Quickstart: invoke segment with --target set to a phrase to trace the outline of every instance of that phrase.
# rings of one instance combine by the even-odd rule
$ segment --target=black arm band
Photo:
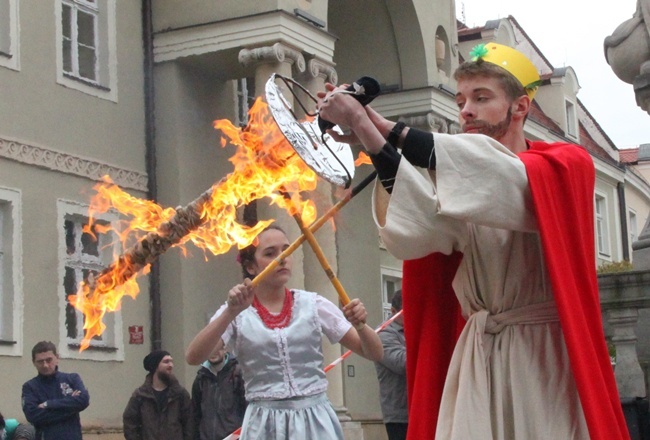
[[[386,143],[382,149],[376,154],[371,154],[369,155],[374,166],[377,171],[378,178],[388,193],[391,193],[401,158],[401,156],[390,144]]]
[[[400,121],[394,125],[387,138],[388,143],[392,146],[396,148],[398,148],[399,138],[406,125],[404,122]]]
[[[420,130],[414,128],[410,128],[403,143],[402,154],[412,165],[433,170],[435,171],[436,163],[433,133]]]

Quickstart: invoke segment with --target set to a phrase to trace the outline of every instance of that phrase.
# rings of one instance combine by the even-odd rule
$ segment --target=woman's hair
[[[259,243],[259,236],[265,232],[269,230],[278,230],[286,235],[285,231],[279,226],[275,224],[271,224],[259,233],[255,239],[252,244],[240,250],[238,254],[237,259],[242,268],[242,273],[244,278],[248,278],[252,280],[256,276],[249,273],[246,267],[255,262],[255,253]]]
[[[453,76],[457,81],[479,77],[494,78],[498,80],[502,86],[508,98],[512,101],[523,95],[527,95],[526,89],[515,77],[506,70],[491,62],[486,62],[481,59],[478,60],[465,62],[458,67]]]

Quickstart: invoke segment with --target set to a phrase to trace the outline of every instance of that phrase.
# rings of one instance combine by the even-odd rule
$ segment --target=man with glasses
[[[51,341],[40,341],[32,348],[32,361],[38,372],[37,376],[23,384],[22,391],[22,401],[23,411],[28,421],[36,427],[36,438],[46,440],[82,440],[81,426],[79,413],[89,406],[89,395],[79,375],[75,373],[64,373],[58,370],[59,359],[56,347]]]

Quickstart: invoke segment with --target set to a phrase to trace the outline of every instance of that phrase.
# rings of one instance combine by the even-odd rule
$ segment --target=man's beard
[[[477,129],[479,133],[490,137],[496,140],[500,140],[507,132],[511,122],[512,113],[509,107],[506,117],[501,121],[495,124],[490,124],[481,120],[472,121],[472,126]]]
[[[166,385],[169,386],[172,382],[175,377],[173,373],[168,373],[164,371],[160,371],[156,374],[158,375],[158,379]]]

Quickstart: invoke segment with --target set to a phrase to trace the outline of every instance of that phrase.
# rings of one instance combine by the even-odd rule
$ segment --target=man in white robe
[[[578,146],[527,141],[522,130],[540,80],[534,65],[517,50],[493,43],[474,48],[471,61],[462,65],[456,73],[458,88],[456,99],[464,135],[429,134],[387,120],[329,84],[327,94],[321,94],[320,117],[352,129],[350,136],[332,135],[337,141],[361,142],[370,154],[380,179],[373,196],[373,215],[388,251],[404,261],[425,258],[430,254],[462,254],[457,270],[449,275],[465,323],[451,357],[440,402],[426,403],[429,394],[419,389],[428,386],[426,365],[414,365],[408,343],[422,336],[416,348],[428,354],[422,358],[433,361],[428,345],[435,344],[436,336],[424,338],[426,321],[408,325],[412,315],[426,316],[417,306],[428,299],[403,285],[409,383],[409,408],[419,408],[410,414],[409,440],[433,437],[425,425],[437,415],[436,439],[624,439],[628,436],[602,331],[593,253],[593,164],[587,152]],[[575,222],[575,231],[568,229],[566,220]],[[434,310],[430,313],[449,314],[451,310]],[[405,278],[409,262],[405,261]]]

